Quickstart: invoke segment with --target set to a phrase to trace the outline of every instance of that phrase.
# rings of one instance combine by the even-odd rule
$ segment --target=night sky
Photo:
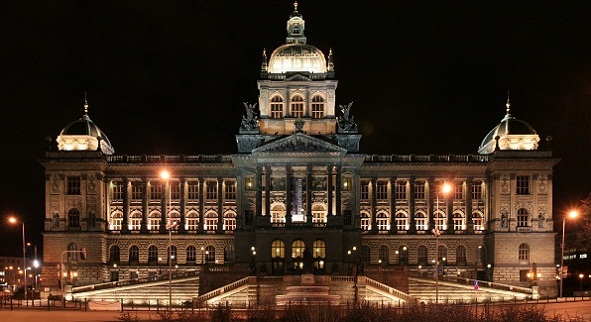
[[[286,40],[286,21],[293,10],[292,0],[126,1],[40,1],[16,0],[0,2],[0,178],[0,218],[13,214],[26,218],[27,239],[40,246],[44,211],[44,173],[38,161],[49,147],[45,137],[51,137],[53,149],[57,135],[67,124],[83,116],[84,91],[88,92],[91,119],[107,134],[117,154],[212,154],[237,152],[235,138],[244,110],[242,102],[257,102],[257,87],[263,47],[269,54]],[[299,9],[305,20],[307,41],[327,54],[332,47],[338,84],[337,105],[354,101],[352,111],[362,133],[361,152],[380,154],[474,154],[484,137],[504,116],[507,90],[511,91],[512,115],[531,124],[541,136],[540,149],[548,149],[546,137],[552,135],[551,148],[561,161],[554,170],[555,217],[591,192],[591,150],[587,141],[591,136],[591,1],[321,1],[299,0]],[[20,254],[20,228],[0,225],[0,255]]]

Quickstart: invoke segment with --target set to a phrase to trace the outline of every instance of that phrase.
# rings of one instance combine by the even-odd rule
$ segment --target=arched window
[[[486,261],[486,251],[484,247],[485,246],[479,245],[476,249],[476,264],[479,266],[483,265]]]
[[[293,241],[292,246],[292,258],[303,258],[303,253],[305,249],[305,244],[302,240],[298,239],[298,240]]]
[[[483,231],[484,229],[484,218],[482,213],[480,212],[473,212],[472,217],[474,228],[475,231]]]
[[[408,220],[408,216],[403,212],[399,212],[397,213],[396,214],[396,226],[398,231],[407,231],[409,228]]]
[[[231,245],[226,245],[224,249],[224,262],[226,263],[230,263],[234,262],[235,253],[234,246],[230,244]]]
[[[326,245],[324,240],[318,239],[313,242],[313,258],[325,258],[326,256]]]
[[[113,231],[120,231],[122,226],[122,223],[123,215],[121,212],[117,211],[111,215],[110,221],[110,225],[109,229]]]
[[[325,103],[323,97],[319,95],[315,95],[312,99],[312,104],[311,108],[312,112],[312,118],[317,119],[323,118],[324,117]]]
[[[361,230],[366,231],[372,230],[371,229],[371,218],[370,214],[366,212],[362,212],[361,215]]]
[[[168,227],[172,227],[172,230],[174,230],[178,229],[178,227],[174,227],[180,223],[180,214],[176,211],[171,211],[170,213],[169,211],[168,222],[171,226]]]
[[[151,264],[157,264],[158,262],[158,249],[155,245],[151,245],[148,249],[148,263]]]
[[[77,244],[73,243],[70,243],[67,248],[67,249],[69,252],[67,254],[68,261],[72,260],[73,261],[79,260],[78,259],[78,248]]]
[[[130,265],[137,265],[139,262],[139,250],[138,246],[134,245],[132,245],[129,249],[129,253],[128,260]]]
[[[428,262],[428,250],[426,246],[424,245],[420,245],[418,248],[417,257],[418,255],[418,264],[421,265],[426,265]]]
[[[416,212],[414,217],[415,217],[416,230],[419,231],[426,231],[428,228],[428,224],[426,215],[422,212]]]
[[[236,228],[236,214],[233,212],[228,212],[224,214],[223,223],[223,230],[226,232],[233,232]]]
[[[369,246],[365,245],[362,246],[361,260],[365,263],[370,263],[371,259],[371,251]]]
[[[129,229],[132,230],[139,231],[141,227],[142,216],[141,212],[137,211],[134,211],[130,216],[130,220]]]
[[[68,211],[68,227],[80,227],[80,212],[78,209],[74,208],[73,208]]]
[[[462,231],[466,229],[465,221],[465,217],[463,213],[459,212],[455,212],[453,215],[453,220],[454,230],[457,231]]]
[[[119,264],[120,262],[120,247],[116,245],[112,245],[109,250],[109,263],[112,264]]]
[[[438,210],[438,211],[435,212],[433,221],[434,219],[435,228],[439,230],[443,231],[447,229],[447,220],[446,216],[443,212]]]
[[[210,263],[214,263],[215,261],[215,250],[214,246],[210,245],[209,245],[205,247],[206,262]]]
[[[519,245],[519,254],[518,252],[519,262],[522,264],[529,264],[529,259],[530,249],[529,245],[524,243]]]
[[[390,218],[388,214],[383,212],[381,212],[377,214],[376,222],[378,230],[378,231],[382,232],[386,232],[390,230]]]
[[[285,207],[282,205],[276,205],[272,207],[271,214],[271,223],[281,224],[285,223]]]
[[[173,264],[177,262],[177,247],[173,245],[172,245],[168,248],[167,253],[167,260],[171,260]]]
[[[529,225],[529,214],[527,210],[523,208],[519,208],[517,212],[517,227],[528,227]]]
[[[456,265],[467,265],[466,252],[466,247],[462,245],[458,245],[456,249]]]
[[[281,96],[275,96],[271,98],[270,111],[270,118],[277,119],[281,118],[283,117],[283,113],[284,105],[283,100]]]
[[[400,246],[397,252],[398,256],[398,263],[401,265],[408,265],[409,260],[408,247],[403,245],[404,246]]]
[[[155,211],[150,214],[148,225],[149,225],[148,229],[154,231],[158,231],[160,226],[161,220],[161,216],[160,212]]]
[[[283,241],[279,239],[277,239],[272,242],[271,254],[271,258],[281,258],[281,259],[285,258],[285,245]]]
[[[438,256],[437,256],[439,261],[447,261],[447,248],[443,245],[439,245],[438,250]]]
[[[186,263],[189,264],[194,264],[196,263],[197,255],[196,247],[191,245],[192,246],[188,246],[186,250]]]
[[[193,211],[194,212],[189,212],[186,216],[185,220],[186,222],[186,230],[189,231],[197,231],[198,229],[199,221],[199,217],[197,213]]]
[[[205,215],[204,222],[205,220],[205,225],[204,229],[209,232],[215,232],[217,229],[218,218],[217,213],[213,212],[209,212]]]
[[[304,117],[304,101],[302,97],[298,95],[296,95],[291,98],[290,107],[291,105],[291,113],[290,111],[291,117],[297,118],[301,118]]]
[[[312,210],[312,223],[315,224],[323,224],[327,222],[326,212],[323,206],[319,205],[314,205],[313,209]]]
[[[388,246],[384,245],[381,245],[379,249],[379,260],[381,260],[381,263],[384,264],[388,264],[389,262],[389,250]]]

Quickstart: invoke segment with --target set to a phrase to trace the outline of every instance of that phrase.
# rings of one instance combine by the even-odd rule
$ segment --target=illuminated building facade
[[[555,249],[552,214],[552,169],[557,162],[550,151],[538,150],[539,135],[528,124],[511,116],[508,100],[505,117],[486,136],[477,153],[468,155],[375,155],[359,153],[361,135],[354,120],[352,104],[337,104],[335,76],[331,50],[328,55],[306,42],[304,21],[296,6],[287,23],[287,42],[274,50],[269,57],[263,51],[258,104],[244,104],[245,112],[236,138],[238,153],[230,155],[117,155],[109,140],[89,118],[87,102],[84,117],[64,128],[57,139],[58,151],[50,151],[42,161],[46,175],[46,207],[44,241],[44,277],[58,276],[57,266],[63,258],[74,284],[81,285],[115,280],[158,275],[170,256],[178,270],[192,270],[205,263],[213,265],[247,265],[254,260],[259,271],[280,275],[310,270],[318,274],[347,274],[348,263],[358,259],[367,265],[405,265],[412,271],[419,267],[432,269],[435,259],[440,258],[448,274],[492,279],[496,282],[526,286],[538,283],[541,294],[556,294]],[[77,253],[61,253],[86,247],[89,257],[83,262]],[[306,249],[313,256],[313,268],[303,265]],[[448,194],[439,189],[445,182],[453,187]],[[167,170],[171,176],[168,180],[160,179],[161,170]],[[440,231],[437,250],[433,228]]]

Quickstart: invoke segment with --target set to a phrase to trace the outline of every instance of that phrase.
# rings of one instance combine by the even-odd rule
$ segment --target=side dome
[[[489,132],[484,139],[478,149],[478,154],[488,154],[493,153],[497,148],[497,144],[499,150],[537,150],[540,139],[539,136],[532,126],[525,122],[517,119],[509,114],[510,106],[509,100],[507,100],[507,113],[500,123]]]
[[[321,50],[311,45],[299,43],[293,43],[291,44],[285,44],[275,49],[270,58],[268,66],[268,73],[275,73],[300,72],[319,73],[327,73],[327,65],[325,57]]]
[[[85,100],[85,114],[80,119],[69,124],[61,131],[56,140],[58,146],[58,150],[63,151],[95,151],[100,150],[104,154],[110,155],[114,154],[114,149],[111,144],[105,133],[100,130],[92,121],[87,114],[88,108],[87,102]]]

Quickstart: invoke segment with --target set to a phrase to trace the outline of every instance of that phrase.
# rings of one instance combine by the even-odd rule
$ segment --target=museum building
[[[65,127],[57,137],[57,150],[47,152],[41,163],[46,170],[43,283],[57,289],[62,276],[62,283],[80,285],[158,275],[171,263],[177,271],[197,270],[201,266],[251,266],[255,272],[270,275],[285,275],[311,271],[316,274],[351,274],[351,263],[384,267],[396,265],[406,267],[409,271],[432,270],[437,260],[441,262],[443,273],[521,286],[539,285],[541,294],[556,294],[555,235],[553,231],[552,168],[558,161],[551,152],[539,150],[539,136],[529,124],[512,116],[509,99],[500,122],[492,121],[481,145],[470,155],[378,155],[359,153],[361,137],[353,115],[355,108],[351,103],[338,102],[332,49],[326,54],[308,42],[304,34],[306,24],[296,5],[288,20],[286,41],[268,56],[263,50],[257,104],[244,103],[244,113],[236,136],[237,153],[225,155],[135,155],[117,154],[110,140],[89,117],[89,105],[85,100],[83,116]],[[311,263],[304,260],[306,252],[312,256]],[[78,250],[86,249],[85,261]],[[237,125],[241,113],[236,111]]]

